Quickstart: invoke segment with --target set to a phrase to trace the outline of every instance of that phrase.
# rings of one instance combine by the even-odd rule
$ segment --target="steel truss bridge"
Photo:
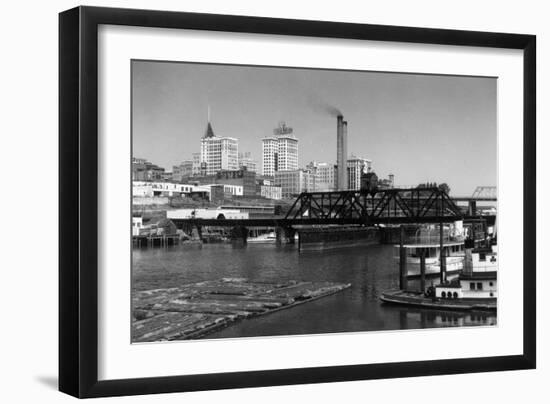
[[[357,191],[353,190],[341,191],[301,193],[294,202],[284,217],[243,219],[171,219],[180,228],[183,224],[201,226],[263,226],[286,227],[297,225],[354,224],[373,225],[386,224],[425,223],[436,223],[451,222],[459,220],[474,221],[486,221],[490,224],[494,223],[494,216],[480,216],[464,213],[445,192],[436,187],[431,188],[396,188],[373,191]]]

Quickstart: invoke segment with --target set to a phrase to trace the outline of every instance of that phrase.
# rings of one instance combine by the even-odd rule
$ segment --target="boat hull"
[[[397,290],[382,293],[379,299],[386,303],[435,309],[454,310],[468,311],[472,310],[489,311],[496,311],[497,307],[497,303],[496,298],[445,299],[425,297],[423,293],[417,292],[412,292]]]

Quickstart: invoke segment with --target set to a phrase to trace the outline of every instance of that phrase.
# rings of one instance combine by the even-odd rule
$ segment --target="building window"
[[[490,297],[494,297],[494,293],[492,292],[490,292]]]
[[[458,298],[458,293],[456,292],[453,293],[453,298],[456,298],[454,299]]]
[[[483,286],[481,282],[478,282],[477,285],[477,290],[482,290],[483,288]]]
[[[493,286],[493,282],[489,282],[489,286],[493,287],[491,286]]]
[[[470,290],[475,290],[475,284],[476,283],[472,282],[470,284]]]
[[[446,298],[446,292],[442,291],[444,292],[441,292],[441,296],[442,298]]]
[[[479,260],[482,261],[486,261],[486,254],[484,253],[480,253],[479,256]]]

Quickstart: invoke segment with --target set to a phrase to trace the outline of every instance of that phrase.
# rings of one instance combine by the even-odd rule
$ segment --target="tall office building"
[[[353,155],[347,160],[347,175],[348,189],[353,190],[360,190],[361,186],[361,175],[370,171],[371,167],[372,161],[368,159],[357,157]]]
[[[336,184],[337,170],[335,165],[331,163],[323,162],[311,161],[305,168],[314,174],[315,180],[315,191],[332,191],[336,190]]]
[[[201,174],[210,175],[215,174],[221,170],[236,170],[239,168],[238,151],[238,140],[230,137],[219,137],[215,135],[209,119],[208,120],[207,127],[204,135],[201,140],[200,165]]]
[[[274,176],[277,171],[289,171],[298,169],[298,140],[293,134],[293,128],[287,127],[285,123],[281,122],[278,127],[274,129],[273,136],[262,139],[262,175],[267,176]]]

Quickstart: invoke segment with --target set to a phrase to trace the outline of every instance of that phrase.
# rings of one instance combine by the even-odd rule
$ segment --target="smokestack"
[[[347,122],[343,120],[343,116],[338,114],[337,119],[337,182],[337,190],[345,190],[348,188],[347,179]]]
[[[343,145],[342,149],[343,159],[343,171],[342,175],[343,180],[342,185],[343,183],[343,190],[348,190],[349,188],[348,180],[347,163],[348,156],[347,139],[347,121],[343,121],[342,134],[343,142],[342,140]]]
[[[342,150],[343,142],[342,144],[343,138],[342,134],[343,128],[343,116],[338,114],[337,119],[337,160],[336,158],[337,171],[336,186],[337,190],[341,190],[342,188],[341,176],[342,158]]]

